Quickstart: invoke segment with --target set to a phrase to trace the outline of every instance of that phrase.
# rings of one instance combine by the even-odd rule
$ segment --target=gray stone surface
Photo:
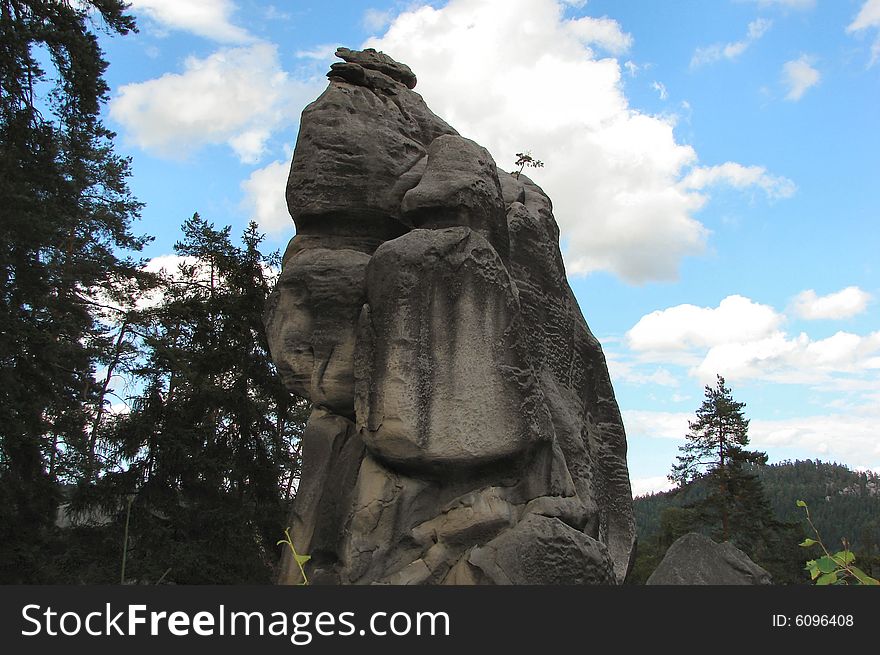
[[[705,536],[697,533],[690,533],[681,537],[672,544],[661,562],[645,583],[649,585],[767,585],[772,584],[770,574],[751,560],[748,556],[729,542],[717,543]]]
[[[314,409],[304,436],[304,469],[291,520],[297,551],[313,556],[307,565],[312,582],[352,584],[610,584],[622,582],[632,559],[634,530],[624,431],[601,346],[591,333],[567,283],[550,198],[529,178],[500,171],[486,149],[460,135],[432,113],[414,90],[415,74],[383,53],[339,49],[343,62],[331,66],[329,88],[304,111],[287,188],[288,205],[298,231],[284,256],[283,271],[265,317],[272,354],[287,387],[312,401]],[[286,556],[279,581],[297,582],[297,569]]]
[[[483,236],[505,262],[509,254],[509,239],[505,208],[497,167],[488,151],[471,140],[455,135],[444,135],[435,139],[428,148],[426,167],[418,184],[406,193],[401,205],[404,220],[415,228],[443,228],[453,226],[466,226]]]
[[[451,466],[461,469],[480,466],[521,454],[536,441],[552,439],[550,416],[524,350],[515,286],[497,252],[483,237],[465,226],[433,230],[419,229],[381,245],[368,265],[367,280],[369,310],[363,315],[358,337],[358,358],[365,360],[358,368],[356,381],[358,426],[367,446],[378,459],[414,470],[434,470]]]
[[[401,216],[401,202],[406,192],[420,181],[429,145],[439,136],[457,133],[430,110],[421,97],[396,78],[402,76],[377,63],[366,69],[367,57],[345,50],[347,61],[330,70],[330,85],[319,98],[304,109],[287,186],[287,203],[299,235],[344,236],[369,240],[372,248],[407,231],[409,227]]]
[[[347,417],[354,417],[354,380],[353,367],[358,316],[366,298],[365,275],[370,257],[362,252],[345,249],[307,248],[287,257],[274,293],[270,300],[264,321],[272,355],[283,381],[290,390],[320,406]]]
[[[467,556],[468,563],[480,571],[478,576],[496,584],[530,585],[535,584],[615,584],[611,560],[604,544],[557,519],[534,515],[530,515],[483,546],[476,547]]]

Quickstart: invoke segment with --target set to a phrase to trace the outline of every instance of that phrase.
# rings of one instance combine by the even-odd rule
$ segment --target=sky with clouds
[[[145,206],[141,228],[157,237],[146,255],[166,263],[184,218],[197,211],[206,219],[240,232],[251,218],[259,223],[271,248],[282,249],[295,230],[284,205],[284,188],[302,108],[322,92],[336,46],[374,47],[411,66],[419,78],[417,89],[437,115],[490,150],[501,168],[511,170],[518,151],[528,150],[546,165],[532,176],[553,198],[569,279],[588,322],[603,344],[628,433],[630,469],[636,494],[661,488],[706,385],[721,373],[747,408],[752,446],[767,451],[771,460],[819,458],[880,471],[880,229],[880,0],[414,0],[272,0],[131,0],[141,30],[134,36],[101,40],[110,61],[107,124],[118,133],[118,150],[133,158],[132,188]]]

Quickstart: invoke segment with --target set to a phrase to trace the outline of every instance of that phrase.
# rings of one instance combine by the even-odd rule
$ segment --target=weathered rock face
[[[717,543],[705,536],[697,533],[690,533],[681,537],[672,544],[661,562],[645,583],[649,585],[767,585],[772,584],[770,574],[751,560],[748,556],[729,542]]]
[[[287,189],[288,206],[298,230],[285,255],[283,271],[265,317],[273,357],[288,388],[313,402],[313,411],[304,435],[304,468],[291,519],[296,549],[311,556],[309,576],[312,583],[467,584],[613,584],[623,580],[632,559],[634,531],[624,432],[601,347],[588,328],[566,280],[550,199],[530,179],[498,170],[489,152],[436,118],[415,91],[416,75],[381,52],[338,50],[328,89],[304,111]],[[285,559],[280,582],[297,582],[298,569]]]

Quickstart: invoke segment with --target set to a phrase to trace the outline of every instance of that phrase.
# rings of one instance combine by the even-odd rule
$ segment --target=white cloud
[[[293,232],[293,223],[286,206],[285,191],[290,165],[288,161],[279,160],[271,163],[265,167],[253,171],[249,177],[242,182],[241,186],[245,193],[244,204],[252,219],[256,221],[262,229],[272,233],[278,233],[287,230]]]
[[[694,167],[682,182],[682,186],[687,189],[699,190],[718,184],[726,184],[738,189],[755,186],[763,190],[769,198],[774,199],[791,197],[796,189],[795,184],[788,178],[770,175],[763,166],[744,166],[735,162],[727,162],[723,164],[709,167]]]
[[[623,32],[618,22],[606,17],[599,18],[587,17],[582,17],[569,22],[569,29],[585,45],[593,44],[598,46],[610,53],[617,55],[626,53],[632,45],[633,40],[631,35]]]
[[[821,78],[819,71],[812,66],[813,58],[803,54],[799,59],[786,62],[783,66],[783,83],[789,89],[785,99],[798,102],[808,89],[818,84]]]
[[[722,300],[717,308],[701,307],[685,304],[653,312],[644,316],[627,332],[626,337],[629,347],[637,351],[666,352],[710,347],[722,344],[759,340],[773,334],[785,318],[770,306],[759,304],[743,296],[733,295]]]
[[[683,440],[688,432],[688,425],[694,418],[693,413],[679,412],[668,412],[633,410],[623,410],[622,416],[626,432],[629,437],[645,437]]]
[[[180,279],[180,265],[191,266],[198,266],[198,259],[193,256],[183,256],[175,254],[166,254],[151,258],[143,267],[145,271],[163,276],[172,279]],[[156,288],[139,296],[134,306],[137,310],[144,310],[156,307],[163,301],[164,293],[161,288]],[[199,271],[203,279],[207,279],[209,274],[204,267]]]
[[[333,44],[322,44],[307,50],[300,50],[296,51],[295,56],[298,58],[303,58],[321,60],[333,59],[338,46]]]
[[[715,308],[685,304],[653,312],[642,317],[626,334],[625,341],[630,353],[608,353],[609,367],[616,379],[637,384],[662,384],[655,376],[668,365],[682,368],[702,383],[712,382],[718,373],[731,380],[749,379],[796,385],[820,385],[825,391],[834,390],[851,394],[863,394],[880,387],[880,331],[862,335],[840,331],[826,338],[816,339],[804,333],[789,335],[783,328],[786,317],[768,305],[762,305],[742,296],[734,295],[726,298]],[[818,297],[811,291],[798,294],[791,309],[807,318],[842,318],[852,316],[864,309],[869,297],[855,286],[824,297]]]
[[[862,6],[858,14],[851,24],[847,26],[847,32],[857,31],[871,27],[880,27],[880,0],[866,0]]]
[[[697,48],[691,59],[690,66],[695,67],[716,62],[722,59],[734,60],[747,50],[750,45],[762,37],[772,26],[772,20],[759,18],[749,23],[745,39],[725,44],[719,43],[704,47]]]
[[[715,308],[699,307],[687,304],[653,312],[642,317],[626,336],[627,346],[638,355],[635,362],[613,355],[608,358],[611,369],[622,381],[661,383],[643,370],[645,362],[664,363],[688,367],[689,373],[703,382],[711,381],[719,373],[730,379],[756,379],[793,384],[846,384],[853,389],[865,389],[877,384],[877,373],[880,369],[880,331],[863,336],[841,331],[825,339],[814,340],[804,333],[792,337],[780,329],[785,317],[767,305],[761,305],[741,296],[728,296]],[[805,312],[814,311],[816,317],[840,317],[853,315],[864,300],[860,294],[845,291],[821,298],[800,295]]]
[[[650,384],[666,387],[677,387],[680,383],[671,372],[665,368],[658,367],[650,372],[644,372],[640,370],[630,362],[619,359],[614,352],[609,350],[605,354],[610,375],[614,383],[625,383],[641,385]]]
[[[823,383],[841,375],[861,375],[860,383],[870,386],[878,384],[877,373],[880,369],[880,331],[863,336],[841,331],[825,339],[813,340],[803,332],[793,338],[782,332],[777,332],[765,338],[748,341],[723,343],[710,348],[702,362],[691,372],[703,381],[710,381],[717,372],[733,380],[760,379],[776,382],[794,384]]]
[[[226,43],[243,43],[255,40],[247,31],[233,24],[230,19],[236,8],[232,0],[131,0],[132,9],[137,13],[142,13],[162,25],[172,29],[188,31],[210,39]]]
[[[772,21],[767,19],[759,18],[749,23],[747,31],[747,35],[748,39],[753,41],[762,37],[772,26]]]
[[[880,467],[880,442],[877,438],[877,426],[880,421],[880,412],[869,415],[833,414],[778,420],[751,420],[749,433],[752,448],[771,449],[775,447],[794,447],[814,452],[815,456],[825,460],[842,461],[853,467],[872,468]]]
[[[768,420],[751,418],[749,428],[750,448],[765,451],[773,457],[773,448],[797,448],[823,460],[845,461],[850,466],[869,469],[880,467],[880,442],[877,438],[877,426],[880,421],[880,415],[875,406],[874,411],[861,414],[828,414]],[[647,437],[679,440],[683,443],[688,430],[688,422],[694,419],[693,413],[646,411],[623,411],[623,418],[628,437]],[[650,483],[646,480],[643,487],[650,488]],[[661,482],[658,477],[653,479],[655,483]]]
[[[849,318],[865,311],[871,296],[856,286],[851,286],[837,292],[819,297],[813,289],[806,290],[797,295],[793,302],[793,309],[796,315],[802,318],[810,320],[821,319],[840,319]]]
[[[668,491],[676,486],[665,476],[653,476],[653,477],[633,479],[631,483],[633,497],[643,496]]]
[[[550,195],[561,230],[568,272],[575,275],[608,270],[633,283],[676,278],[681,258],[702,253],[710,233],[692,214],[707,202],[703,195],[678,184],[698,158],[693,148],[675,141],[673,119],[646,115],[630,107],[622,89],[623,61],[595,56],[594,47],[616,54],[630,47],[631,39],[617,22],[607,18],[567,19],[562,5],[555,0],[451,0],[443,8],[424,6],[399,14],[382,37],[371,39],[364,46],[374,47],[411,66],[419,77],[419,91],[432,109],[462,133],[488,148],[502,168],[512,167],[516,153],[528,149],[546,163],[535,179]]]
[[[154,257],[147,261],[143,268],[145,271],[157,274],[165,275],[173,279],[179,278],[179,270],[181,266],[197,266],[199,262],[198,258],[194,256],[185,256],[174,254],[166,254]]]
[[[869,63],[869,67],[874,65],[880,57],[880,0],[866,0],[856,17],[846,28],[847,33],[859,32],[873,28],[878,29],[878,33],[871,47],[871,58]]]
[[[390,10],[383,11],[371,8],[365,11],[362,19],[362,23],[367,30],[375,32],[380,30],[387,26],[392,21],[393,15]]]
[[[653,89],[657,91],[659,96],[660,100],[666,100],[668,97],[668,92],[665,86],[661,83],[655,80],[651,85]]]
[[[303,106],[317,94],[323,84],[292,79],[280,66],[276,46],[260,43],[249,47],[222,49],[203,59],[189,57],[185,62],[183,73],[169,73],[155,79],[122,86],[110,105],[110,116],[125,127],[127,137],[141,148],[169,157],[182,157],[202,146],[212,144],[228,144],[243,162],[255,163],[262,157],[272,132],[285,124],[294,123]]]

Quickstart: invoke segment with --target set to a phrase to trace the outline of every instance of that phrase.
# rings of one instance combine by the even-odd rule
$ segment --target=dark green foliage
[[[58,501],[57,482],[89,479],[97,469],[96,443],[107,391],[95,372],[113,359],[113,328],[120,312],[111,308],[150,282],[137,263],[119,253],[140,250],[146,240],[131,233],[131,224],[141,208],[127,187],[128,162],[112,153],[112,135],[101,123],[99,113],[109,91],[102,77],[107,65],[92,32],[93,20],[102,20],[105,30],[123,35],[135,27],[120,1],[105,0],[75,3],[52,0],[3,0],[0,4],[0,276],[0,582],[40,581],[46,568],[38,549],[53,539],[52,526]]]
[[[253,222],[243,235],[241,248],[231,244],[229,227],[219,231],[196,215],[183,224],[184,238],[174,248],[183,259],[178,271],[164,279],[162,303],[142,313],[134,328],[142,335],[144,360],[135,373],[143,389],[133,403],[132,411],[117,423],[117,459],[126,462],[125,470],[107,475],[101,484],[111,490],[105,497],[120,499],[128,492],[136,492],[131,521],[131,544],[126,571],[130,579],[156,581],[170,567],[166,580],[178,583],[269,583],[278,553],[276,542],[283,530],[291,480],[298,476],[296,450],[304,421],[305,403],[290,396],[275,373],[261,319],[272,281],[269,267],[278,265],[277,254],[267,259],[258,249],[262,238]]]
[[[118,582],[127,500],[134,493],[126,579],[205,583],[268,581],[285,512],[298,472],[295,442],[304,422],[302,401],[290,397],[281,386],[268,355],[260,314],[271,282],[254,225],[245,232],[242,248],[231,244],[228,230],[216,230],[196,216],[186,223],[178,252],[190,259],[180,273],[162,280],[161,304],[145,312],[138,309],[159,281],[128,255],[139,252],[148,240],[130,231],[141,207],[128,189],[129,161],[113,154],[113,134],[102,125],[99,114],[110,93],[103,76],[107,67],[94,30],[123,35],[136,28],[121,0],[0,0],[0,583]],[[58,527],[59,508],[68,511],[74,525]],[[129,405],[129,414],[111,411],[112,403]],[[132,389],[136,399],[122,398],[122,389]]]
[[[723,378],[719,374],[714,387],[705,386],[705,399],[696,413],[696,420],[689,423],[687,443],[680,448],[681,453],[669,478],[682,489],[699,479],[703,479],[707,494],[689,505],[695,510],[697,524],[707,527],[712,537],[718,541],[732,540],[746,552],[754,552],[763,533],[773,527],[774,519],[758,478],[746,467],[766,463],[766,454],[744,449],[748,444],[748,420],[744,415],[745,404],[734,400]]]
[[[715,387],[706,386],[704,401],[696,413],[696,421],[690,422],[687,440],[669,478],[680,486],[672,493],[654,495],[635,505],[640,550],[634,569],[633,583],[643,583],[661,560],[664,553],[675,540],[689,532],[700,532],[719,542],[730,541],[768,571],[778,584],[796,582],[802,566],[797,555],[787,544],[796,542],[801,533],[800,525],[779,521],[774,514],[756,471],[766,463],[767,454],[747,450],[749,421],[744,416],[744,403],[735,401],[723,378],[718,375]]]
[[[776,584],[809,583],[809,578],[803,570],[803,554],[795,546],[811,533],[802,513],[795,505],[796,500],[803,499],[809,504],[813,520],[829,547],[839,547],[842,538],[847,538],[853,551],[858,552],[860,567],[875,578],[880,572],[880,476],[869,472],[855,472],[843,465],[808,460],[748,467],[760,480],[774,517],[781,526],[770,533],[755,560],[770,571]],[[654,569],[671,543],[681,530],[670,532],[663,520],[667,513],[693,503],[707,492],[699,481],[676,493],[658,493],[635,499],[634,510],[639,540],[639,551],[633,573],[641,571],[640,577],[631,577],[630,582],[643,583]]]

